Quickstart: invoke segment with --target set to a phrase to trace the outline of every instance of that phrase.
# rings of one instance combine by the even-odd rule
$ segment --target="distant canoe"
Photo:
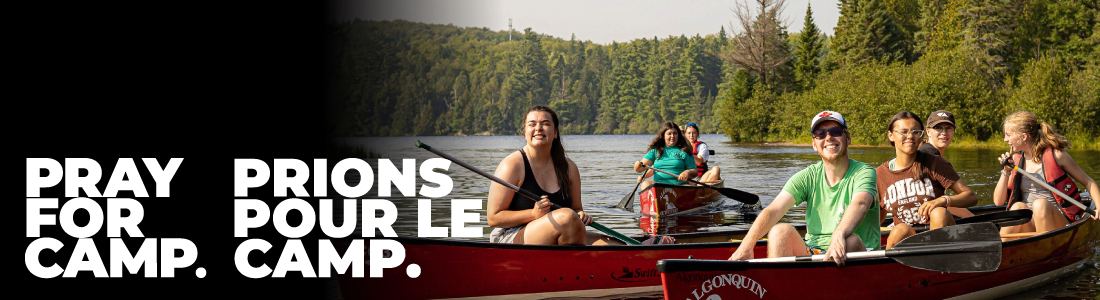
[[[655,183],[642,191],[639,197],[641,208],[641,213],[652,216],[671,216],[685,214],[720,205],[723,201],[720,193],[714,189],[701,186],[679,185],[673,185],[661,183]],[[724,180],[713,185],[717,187],[723,187]]]

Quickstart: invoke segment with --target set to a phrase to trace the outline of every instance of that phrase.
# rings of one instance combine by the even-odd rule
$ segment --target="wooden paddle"
[[[916,234],[903,240],[889,250],[854,252],[847,253],[847,259],[889,257],[904,265],[920,269],[942,272],[957,273],[990,272],[996,270],[1001,262],[1001,241],[998,227],[992,223],[984,222],[949,226]],[[804,261],[823,261],[826,255],[822,255],[754,259],[742,261],[751,264]]]
[[[694,183],[716,190],[725,197],[747,204],[756,204],[759,200],[759,196],[754,194],[731,188],[717,187],[703,183],[693,179],[689,179],[688,181]],[[680,175],[649,166],[645,166],[649,169],[669,175],[677,178]]]
[[[644,180],[638,182],[638,183],[632,191],[625,197],[620,201],[616,207],[623,209],[627,209],[626,208],[631,206],[633,198],[634,195],[640,185]]]
[[[536,202],[540,200],[540,196],[516,186],[493,175],[485,172],[460,160],[449,155],[417,140],[415,144],[418,147],[429,151],[441,157],[449,160],[463,167],[515,191],[520,194]],[[631,245],[641,245],[642,243],[593,221],[588,225],[617,239]],[[560,208],[560,205],[552,203],[554,209]]]
[[[1089,210],[1086,206],[1065,194],[1061,191],[1053,187],[1048,184],[1043,180],[1039,179],[1028,173],[1019,170],[1018,166],[1011,162],[1011,155],[1001,162],[1003,166],[1007,166],[1015,170],[1017,174],[1021,174],[1043,187],[1058,195],[1064,199],[1081,208],[1084,212],[1089,214],[1093,214],[1094,212]],[[1022,156],[1022,150],[1021,153]]]

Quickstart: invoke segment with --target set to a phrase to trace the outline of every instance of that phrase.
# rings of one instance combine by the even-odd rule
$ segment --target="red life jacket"
[[[1057,163],[1054,158],[1053,149],[1048,147],[1044,151],[1042,155],[1044,175],[1048,185],[1065,193],[1079,202],[1081,202],[1080,192],[1073,180],[1064,171]],[[1010,208],[1013,202],[1022,201],[1023,193],[1019,192],[1018,181],[1023,180],[1022,176],[1018,176],[1017,171],[1014,169],[1011,173],[1010,179],[1008,185],[1009,192],[1008,201],[1005,208]],[[1065,201],[1062,197],[1057,194],[1052,192],[1054,198],[1059,206],[1069,218],[1070,222],[1076,221],[1081,215],[1082,209],[1069,201]],[[1017,167],[1023,168],[1025,162],[1021,154],[1013,154],[1013,160],[1017,161]]]
[[[697,166],[698,176],[702,176],[702,174],[706,172],[709,168],[706,162],[704,162],[704,163],[700,165],[695,165]],[[693,157],[699,155],[698,145],[701,144],[706,144],[700,141],[698,141],[692,144]]]

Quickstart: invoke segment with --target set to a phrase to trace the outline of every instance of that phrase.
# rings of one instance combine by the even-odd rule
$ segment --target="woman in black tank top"
[[[487,209],[487,219],[490,226],[495,228],[490,237],[491,242],[525,244],[566,244],[573,245],[598,244],[623,244],[619,241],[594,233],[587,233],[585,227],[594,220],[583,209],[580,199],[580,176],[576,165],[565,156],[558,129],[559,121],[555,112],[546,106],[534,106],[525,115],[523,130],[526,146],[504,158],[493,175],[543,197],[537,203],[497,183],[492,183],[489,191]],[[554,210],[551,203],[559,204],[560,208]]]

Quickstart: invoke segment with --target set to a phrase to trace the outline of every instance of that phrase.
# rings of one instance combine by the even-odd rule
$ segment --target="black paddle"
[[[949,226],[916,234],[903,240],[889,250],[854,252],[847,253],[847,259],[885,257],[889,257],[902,264],[910,267],[933,271],[955,273],[989,272],[997,270],[1001,262],[1001,239],[998,227],[992,223],[983,222]],[[822,261],[826,255],[822,255],[755,259],[743,261],[752,264],[779,262],[810,261]]]
[[[441,157],[449,160],[463,167],[498,183],[513,190],[522,195],[536,202],[540,200],[540,196],[516,186],[493,175],[485,172],[445,153],[434,149],[431,146],[424,144],[417,140],[415,144],[418,147],[429,151]],[[642,243],[593,221],[588,225],[617,239],[631,245],[641,245]],[[552,203],[554,208],[559,208],[562,206]]]
[[[620,201],[616,207],[623,209],[625,209],[630,206],[631,206],[633,198],[634,195],[640,185],[644,180],[638,182],[638,183],[632,191],[625,197]]]
[[[694,183],[716,190],[725,197],[747,204],[756,204],[759,200],[759,196],[754,194],[731,188],[717,187],[703,183],[693,179],[689,179],[688,181]],[[649,169],[669,175],[677,178],[680,175],[663,170],[651,167],[652,166],[645,166]]]

